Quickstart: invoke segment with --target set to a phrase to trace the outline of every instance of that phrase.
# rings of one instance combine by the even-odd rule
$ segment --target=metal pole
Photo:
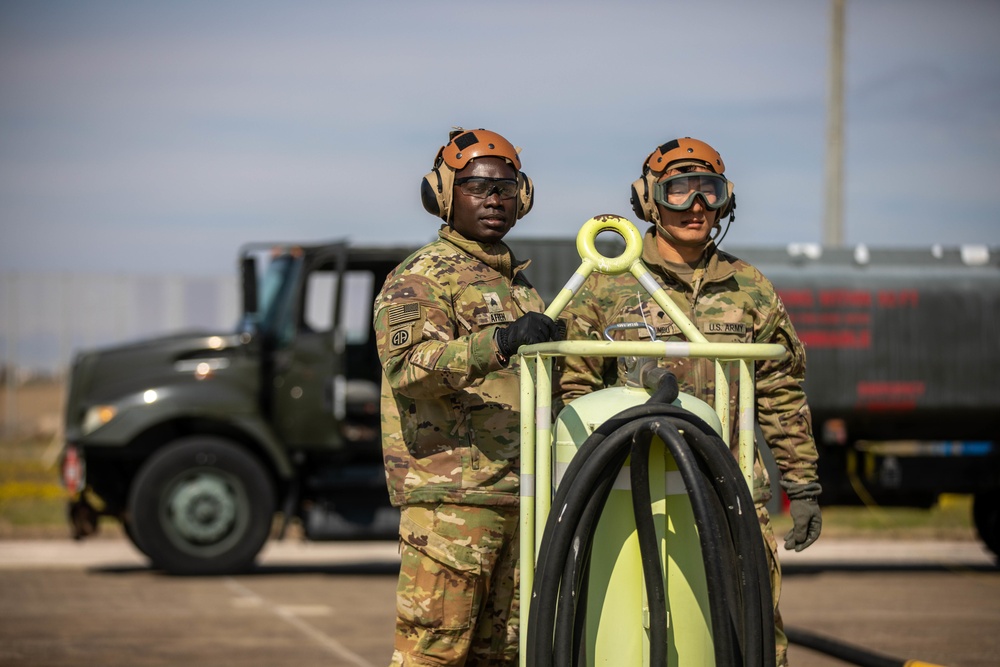
[[[753,470],[755,445],[754,441],[755,411],[755,386],[752,368],[753,364],[746,359],[741,359],[738,363],[739,367],[738,422],[739,426],[738,441],[738,462],[746,482],[752,493],[753,489]]]
[[[824,213],[823,244],[829,247],[840,247],[843,243],[843,215],[842,211],[843,197],[843,71],[844,49],[845,0],[832,0],[830,67],[827,136],[826,177],[826,205]]]
[[[536,366],[534,410],[536,435],[535,440],[535,530],[536,542],[541,539],[550,509],[552,497],[552,429],[551,408],[552,386],[552,359],[538,354],[535,359]],[[535,557],[541,544],[536,543]]]
[[[536,368],[535,357],[526,354],[518,356],[520,375],[520,443],[521,461],[519,509],[520,536],[519,565],[520,575],[519,590],[521,603],[520,612],[521,630],[519,640],[520,666],[524,665],[527,646],[527,629],[530,610],[531,592],[533,588],[536,552],[535,519],[535,427],[535,380]]]
[[[5,396],[4,427],[5,435],[12,436],[16,433],[18,420],[16,398],[17,385],[16,370],[17,338],[19,334],[18,317],[18,273],[10,273],[7,281],[6,318],[5,336],[6,340],[6,350],[4,367],[5,375]]]

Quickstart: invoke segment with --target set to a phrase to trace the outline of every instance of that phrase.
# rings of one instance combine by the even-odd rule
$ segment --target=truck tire
[[[975,494],[973,505],[973,521],[980,537],[987,547],[1000,558],[1000,493],[999,492]]]
[[[250,567],[268,536],[275,509],[275,493],[273,483],[268,473],[256,457],[231,441],[215,437],[195,436],[177,440],[160,449],[145,462],[134,479],[129,496],[129,508],[135,541],[156,566],[172,574],[221,574],[238,572]]]
[[[149,557],[149,555],[144,548],[138,541],[135,534],[132,519],[121,519],[121,525],[124,533],[132,545],[141,553],[147,557]]]

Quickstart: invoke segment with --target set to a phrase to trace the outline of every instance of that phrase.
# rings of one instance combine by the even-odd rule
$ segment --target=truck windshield
[[[295,286],[303,263],[299,259],[290,255],[281,255],[270,261],[259,283],[259,301],[256,322],[259,333],[284,341],[292,337],[294,333],[292,314]]]

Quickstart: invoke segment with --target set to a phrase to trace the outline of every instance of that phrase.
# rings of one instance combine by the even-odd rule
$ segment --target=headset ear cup
[[[632,184],[630,201],[632,209],[635,215],[641,219],[645,220],[645,212],[640,201],[640,196],[637,191],[637,185],[644,179],[639,179]]]
[[[421,183],[420,189],[421,201],[425,210],[433,215],[441,217],[441,207],[439,202],[438,187],[440,187],[440,178],[436,169],[424,177]],[[435,183],[433,186],[432,181]]]
[[[727,216],[731,216],[732,220],[731,221],[735,219],[735,215],[736,201],[734,191],[734,185],[732,181],[727,181],[728,195],[728,202],[724,208],[720,213],[719,218],[720,220]]]
[[[644,171],[643,175],[632,184],[630,201],[635,215],[641,219],[648,222],[655,222],[653,211],[654,204],[651,201],[647,176],[647,172]]]
[[[451,217],[454,181],[455,172],[446,166],[436,165],[430,173],[425,176],[421,184],[421,200],[425,210],[438,217],[447,223]]]
[[[530,178],[522,172],[518,172],[518,206],[517,219],[524,217],[531,209],[533,205],[534,195],[534,191],[533,184]]]

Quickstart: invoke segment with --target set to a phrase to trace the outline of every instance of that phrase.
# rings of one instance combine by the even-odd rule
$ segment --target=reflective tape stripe
[[[643,287],[651,296],[662,289],[661,285],[656,280],[650,272],[645,272],[637,279]]]
[[[685,357],[690,356],[690,342],[675,341],[673,342],[667,342],[663,343],[666,355],[673,357]]]
[[[567,282],[563,289],[569,291],[574,294],[582,287],[586,279],[586,276],[576,271]]]
[[[534,474],[526,473],[522,473],[520,476],[520,498],[534,498],[535,494],[535,478]]]

